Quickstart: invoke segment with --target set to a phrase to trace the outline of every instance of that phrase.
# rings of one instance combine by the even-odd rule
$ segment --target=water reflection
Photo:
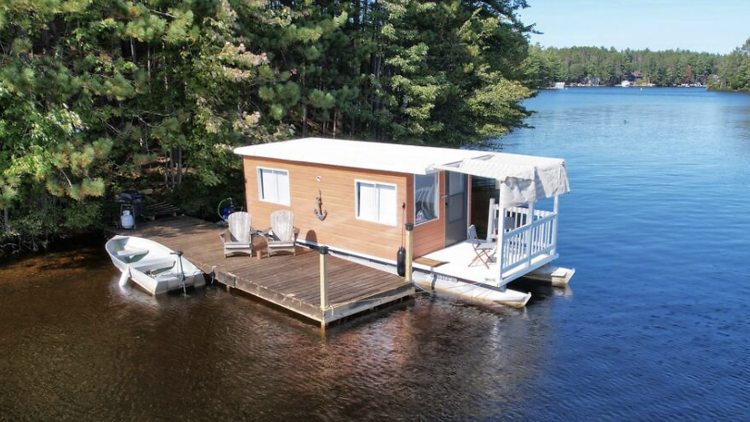
[[[1,265],[0,278],[0,419],[148,420],[157,419],[238,420],[498,420],[745,420],[750,374],[750,283],[745,282],[750,271],[750,195],[750,152],[747,148],[750,96],[716,94],[698,90],[624,90],[620,88],[543,93],[528,104],[538,112],[531,123],[538,129],[519,131],[502,141],[510,152],[566,157],[573,191],[562,200],[559,239],[560,265],[577,268],[572,291],[516,282],[513,287],[533,294],[526,311],[487,308],[421,293],[415,300],[330,328],[323,338],[313,326],[247,297],[210,287],[194,293],[153,298],[117,287],[117,275],[99,244]]]
[[[314,326],[242,295],[231,294],[214,287],[154,298],[130,284],[121,288],[116,272],[96,247],[29,258],[0,268],[0,280],[24,277],[25,281],[0,284],[0,308],[4,317],[0,332],[3,356],[0,362],[0,406],[8,418],[56,419],[60,414],[77,419],[118,419],[187,418],[287,420],[294,417],[328,420],[402,418],[439,419],[449,417],[489,419],[521,405],[524,386],[540,374],[548,345],[548,307],[535,307],[533,311],[472,305],[423,293],[415,299],[330,328],[323,337]],[[554,290],[542,288],[534,296],[555,295]],[[68,260],[79,261],[69,267],[63,264]]]

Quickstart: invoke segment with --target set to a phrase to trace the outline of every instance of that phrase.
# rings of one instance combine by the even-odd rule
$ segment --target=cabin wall
[[[384,172],[253,157],[244,157],[244,165],[247,208],[252,217],[252,228],[261,230],[270,227],[270,213],[283,209],[289,209],[295,214],[295,226],[300,229],[299,240],[328,245],[332,247],[395,261],[397,251],[401,244],[404,221],[404,213],[401,207],[403,203],[407,203],[407,221],[413,221],[413,213],[408,213],[408,206],[413,207],[413,185],[409,188],[410,180],[413,184],[413,175],[400,173]],[[356,219],[356,209],[355,179],[394,184],[396,188],[398,212],[397,224],[393,226]],[[290,194],[290,206],[264,202],[259,199],[257,170],[258,166],[287,170],[289,174]],[[314,213],[319,189],[322,195],[323,209],[329,213],[324,221],[320,221]]]
[[[287,208],[295,214],[295,226],[300,229],[299,240],[328,245],[335,248],[395,261],[397,249],[401,246],[403,225],[407,222],[414,222],[414,175],[409,174],[349,168],[253,157],[244,157],[246,208],[252,217],[253,229],[263,230],[270,226],[270,213]],[[394,184],[397,188],[397,204],[399,208],[396,227],[357,219],[356,210],[355,179]],[[414,258],[445,248],[445,202],[446,172],[441,172],[439,176],[439,214],[437,219],[414,227]],[[268,167],[289,171],[290,206],[261,201],[259,197],[257,167]],[[320,221],[314,213],[319,189],[322,195],[323,209],[329,213],[324,221]],[[468,224],[471,224],[471,193],[469,180],[469,195]],[[405,216],[401,206],[404,202],[407,206]]]

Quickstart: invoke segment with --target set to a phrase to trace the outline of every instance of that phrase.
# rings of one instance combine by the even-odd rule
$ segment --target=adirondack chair
[[[496,244],[495,242],[480,241],[478,238],[476,229],[474,225],[469,225],[467,232],[468,240],[471,244],[477,257],[475,257],[468,266],[473,266],[476,261],[481,261],[489,270],[489,264],[492,260],[491,253],[495,248]]]
[[[236,254],[243,254],[252,255],[251,216],[246,212],[234,212],[228,216],[228,226],[227,231],[220,233],[220,237],[224,246],[224,257]]]
[[[271,228],[264,230],[263,233],[267,240],[268,248],[268,255],[271,256],[279,252],[290,252],[296,255],[296,251],[295,244],[299,229],[294,227],[294,214],[288,210],[281,210],[271,213]]]

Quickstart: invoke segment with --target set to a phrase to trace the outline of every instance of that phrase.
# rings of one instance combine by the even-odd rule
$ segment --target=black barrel
[[[405,276],[405,265],[406,251],[404,247],[400,247],[397,253],[397,271],[398,275],[402,277]]]

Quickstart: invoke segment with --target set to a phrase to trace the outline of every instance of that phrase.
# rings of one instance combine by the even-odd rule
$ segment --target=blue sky
[[[530,41],[544,45],[559,47],[579,45],[625,48],[659,50],[679,48],[716,53],[727,53],[740,46],[750,37],[750,0],[598,0],[527,0],[530,7],[519,12],[525,24],[537,23],[536,29],[545,34],[532,36]]]

